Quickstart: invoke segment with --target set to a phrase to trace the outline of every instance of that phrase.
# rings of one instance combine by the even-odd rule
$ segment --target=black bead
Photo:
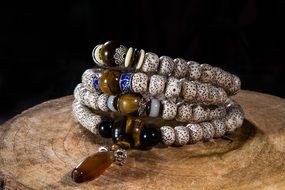
[[[112,139],[115,144],[120,140],[121,135],[125,134],[125,132],[126,118],[124,117],[116,120],[115,121],[112,128]]]
[[[157,144],[158,144],[161,139],[161,133],[159,129],[158,128],[150,127],[146,127],[148,128],[144,128],[141,133],[140,138],[141,144],[141,148],[151,147],[156,145]]]
[[[109,120],[104,120],[100,123],[99,128],[99,133],[102,137],[106,138],[110,138],[112,137],[112,133],[113,121]]]

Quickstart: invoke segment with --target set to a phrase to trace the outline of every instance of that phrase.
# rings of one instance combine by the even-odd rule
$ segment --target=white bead
[[[170,98],[170,99],[173,98],[177,98],[179,95],[181,91],[181,83],[179,79],[173,77],[169,77],[168,80],[166,87],[165,93],[165,97]]]
[[[159,65],[159,58],[156,54],[149,52],[145,54],[144,61],[141,69],[143,72],[150,73],[156,72]]]
[[[183,97],[185,101],[190,101],[194,99],[195,99],[197,92],[197,88],[195,82],[186,80],[185,79],[182,83],[182,87],[181,91],[182,97]]]
[[[241,88],[241,81],[239,77],[235,75],[232,75],[232,82],[233,80],[232,85],[233,83],[232,88],[231,86],[228,90],[231,95],[233,95],[237,93]]]
[[[201,69],[200,64],[194,61],[189,61],[188,64],[188,74],[187,76],[191,79],[196,80],[200,78],[201,74]]]
[[[140,51],[139,57],[136,67],[137,71],[138,70],[140,69],[143,63],[145,55],[145,52],[142,48]]]
[[[198,124],[189,124],[185,127],[188,128],[189,132],[189,143],[193,143],[193,144],[202,140],[203,140],[203,131],[200,125]]]
[[[161,75],[163,75],[167,76],[171,75],[172,72],[174,68],[175,63],[173,62],[175,61],[171,60],[173,59],[167,56],[161,56],[159,60],[159,69],[158,73]]]
[[[210,113],[206,113],[208,112],[204,110],[204,108],[199,105],[197,105],[193,107],[193,117],[192,117],[194,122],[200,122],[204,121],[208,119],[208,114]]]
[[[187,128],[183,126],[177,126],[174,128],[175,136],[175,144],[178,145],[184,145],[188,143],[189,139],[189,133]]]
[[[109,96],[107,101],[107,105],[110,110],[114,112],[118,112],[117,111],[114,106],[113,104],[115,96]]]
[[[107,104],[107,103],[109,96],[108,94],[101,94],[98,99],[98,106],[101,111],[108,112],[109,110]]]
[[[160,126],[161,135],[161,139],[162,143],[168,146],[173,144],[175,141],[175,136],[174,129],[172,127],[168,126],[162,126],[161,128]]]
[[[166,82],[166,78],[164,76],[158,75],[152,75],[150,78],[149,87],[149,91],[150,95],[155,96],[163,93],[164,91],[165,86]]]
[[[208,83],[206,82],[211,82],[215,76],[214,77],[215,73],[212,66],[211,66],[207,64],[201,64],[201,73],[200,80],[203,82]]]
[[[222,137],[226,132],[227,131],[225,123],[223,120],[216,120],[212,121],[212,123],[215,129],[215,133],[214,137],[217,138]]]
[[[159,116],[160,106],[160,101],[158,99],[154,98],[152,98],[151,101],[151,105],[150,110],[149,117],[157,117]]]
[[[215,133],[215,129],[213,125],[209,122],[204,122],[199,125],[201,126],[203,131],[203,135],[204,141],[208,141],[214,137]]]
[[[102,48],[103,44],[102,44],[95,46],[95,47],[92,52],[92,57],[94,62],[100,67],[104,66],[103,65],[103,64],[100,54],[100,49]]]
[[[134,73],[132,79],[132,88],[133,92],[139,93],[143,93],[147,92],[148,88],[148,76],[144,73]]]
[[[173,76],[174,76],[180,79],[181,78],[185,77],[187,73],[188,69],[188,64],[185,60],[180,58],[176,58],[175,60],[174,58],[175,66],[173,72]]]
[[[196,97],[198,101],[203,102],[207,102],[209,98],[208,99],[209,93],[208,84],[201,83],[197,83],[196,88],[197,86],[197,97]]]
[[[131,63],[131,59],[133,54],[133,49],[134,48],[130,47],[127,52],[126,55],[124,64],[125,68],[129,67],[130,63]]]
[[[240,109],[242,108],[236,107],[232,106],[234,107],[230,107],[228,111],[227,115],[225,119],[225,122],[227,129],[228,132],[232,132],[236,130],[239,127],[241,127],[244,120],[244,115],[242,111]]]
[[[170,120],[174,119],[177,113],[177,105],[169,101],[166,100],[162,102],[163,108],[162,114],[162,118],[166,120]]]
[[[190,104],[184,104],[180,106],[177,109],[177,114],[175,119],[180,122],[182,122],[191,121],[192,119],[192,108]]]
[[[100,78],[100,77],[102,74],[102,70],[100,69],[87,69],[82,75],[82,83],[85,87],[85,88],[91,92],[96,92],[96,88],[95,90],[93,82],[94,78]]]

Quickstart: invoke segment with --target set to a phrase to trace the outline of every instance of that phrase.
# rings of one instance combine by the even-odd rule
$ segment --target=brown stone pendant
[[[113,159],[112,152],[108,151],[103,151],[105,152],[98,152],[88,157],[83,161],[75,168],[73,169],[72,174],[72,178],[75,182],[79,183],[92,180],[99,176],[113,163]]]

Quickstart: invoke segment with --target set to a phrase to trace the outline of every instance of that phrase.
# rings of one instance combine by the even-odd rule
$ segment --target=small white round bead
[[[154,53],[148,52],[147,54],[146,52],[144,59],[143,64],[141,69],[143,72],[150,73],[156,72],[159,65],[159,57]]]
[[[225,123],[223,120],[214,120],[213,122],[212,120],[212,125],[213,125],[215,129],[215,133],[214,137],[217,138],[222,137],[226,132],[227,131]]]
[[[184,100],[189,101],[190,101],[196,98],[197,92],[197,90],[196,83],[192,81],[184,80],[183,82],[182,80],[182,85],[181,94],[184,99]]]
[[[101,111],[108,112],[109,110],[107,104],[107,103],[109,96],[108,94],[101,94],[98,99],[98,106]]]
[[[165,100],[166,101],[162,101],[163,109],[162,114],[162,118],[166,120],[170,120],[174,119],[177,113],[177,105],[169,101]]]
[[[133,92],[140,93],[145,93],[148,89],[148,76],[144,73],[134,73],[132,79],[132,88]]]
[[[193,144],[203,140],[203,131],[200,125],[198,124],[190,124],[186,125],[186,129],[187,127],[189,131],[189,143],[192,143]]]
[[[150,95],[155,96],[162,94],[164,91],[165,86],[166,82],[166,78],[164,76],[158,75],[152,75],[150,78],[149,87],[149,91]]]
[[[161,139],[162,143],[168,146],[173,144],[175,141],[175,136],[174,129],[172,127],[168,126],[162,126],[161,128],[160,126],[161,135]]]
[[[192,119],[192,108],[190,104],[184,104],[180,106],[177,109],[177,114],[175,119],[180,122],[184,122],[191,121]]]
[[[201,74],[201,69],[200,64],[194,61],[189,61],[188,64],[188,74],[187,74],[190,79],[196,80],[200,78]]]
[[[173,59],[167,56],[161,56],[159,60],[159,68],[158,73],[162,75],[168,76],[171,75],[172,72],[174,68],[175,63],[173,62],[175,61],[171,60]]]
[[[179,79],[173,77],[169,77],[168,80],[166,87],[165,93],[165,97],[170,98],[168,99],[176,98],[178,97],[181,91],[181,83]]]
[[[173,72],[173,76],[174,76],[180,79],[181,78],[185,77],[187,73],[188,69],[188,64],[185,60],[180,58],[175,58],[177,59],[174,59],[175,66]]]
[[[213,125],[209,122],[204,122],[199,125],[202,127],[203,133],[203,137],[204,141],[208,141],[214,137],[215,133],[215,129]]]
[[[189,132],[187,128],[183,126],[177,126],[174,128],[175,136],[175,145],[182,145],[180,146],[187,144],[189,140]]]

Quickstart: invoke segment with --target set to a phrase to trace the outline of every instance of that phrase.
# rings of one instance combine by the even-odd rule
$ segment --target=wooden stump
[[[135,150],[129,151],[129,156],[126,164],[122,167],[112,165],[102,176],[88,183],[76,184],[70,179],[70,172],[82,159],[95,152],[100,144],[107,143],[111,141],[98,138],[75,122],[71,113],[72,96],[65,97],[43,103],[26,111],[12,119],[0,127],[0,189],[83,189],[187,189],[191,188],[216,189],[222,188],[227,189],[258,189],[262,188],[285,189],[285,100],[274,96],[248,91],[243,91],[234,98],[245,108],[246,120],[243,126],[230,137],[233,141],[225,139],[215,139],[214,141],[181,147],[170,147],[166,148],[156,147],[149,151],[143,151]]]

